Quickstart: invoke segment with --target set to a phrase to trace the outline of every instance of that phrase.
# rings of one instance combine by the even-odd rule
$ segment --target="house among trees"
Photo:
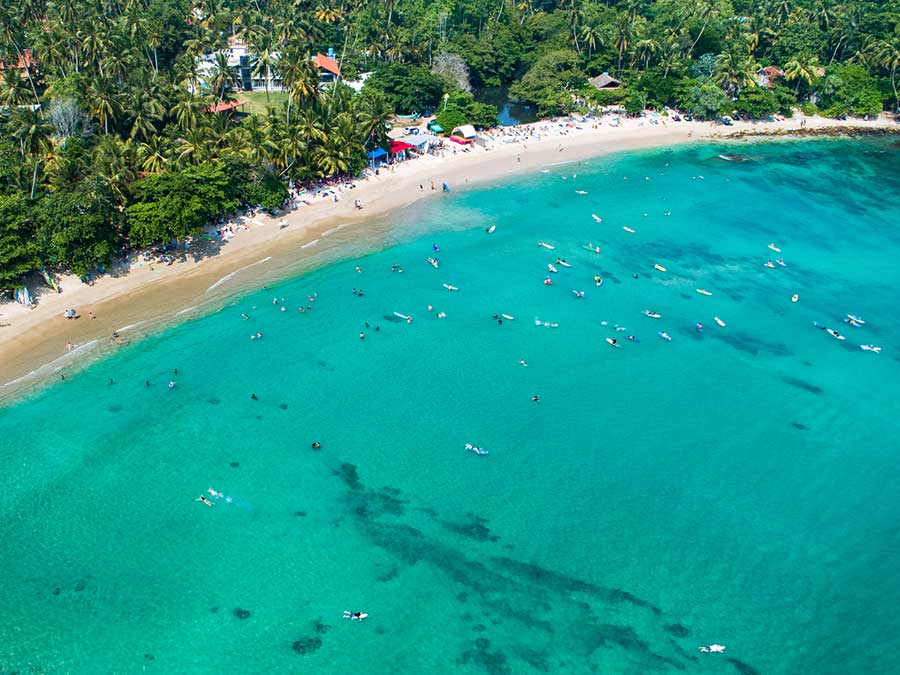
[[[339,65],[335,59],[335,54],[333,49],[329,47],[327,56],[319,52],[311,59],[318,69],[321,83],[329,83],[339,81],[342,77]]]
[[[25,49],[17,59],[16,65],[8,64],[1,59],[0,60],[0,72],[13,67],[21,71],[22,77],[27,77],[28,72],[33,73],[38,69],[31,49]]]
[[[602,74],[590,79],[589,83],[599,90],[611,90],[616,89],[621,85],[621,81],[609,75],[609,72],[603,72]]]
[[[784,71],[774,66],[767,66],[757,71],[756,76],[756,81],[758,85],[769,88],[774,88],[776,85],[775,80],[784,76]]]

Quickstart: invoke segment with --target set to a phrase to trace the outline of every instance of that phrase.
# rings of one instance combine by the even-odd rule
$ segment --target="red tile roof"
[[[317,67],[325,70],[341,78],[341,72],[338,63],[333,59],[325,55],[319,53],[312,58],[313,62]]]
[[[245,105],[248,101],[239,99],[234,101],[224,101],[208,107],[204,108],[204,112],[225,112],[233,110],[241,106]]]
[[[21,70],[30,69],[34,69],[36,66],[36,61],[34,60],[32,50],[28,49],[23,51],[23,55],[17,59],[17,68]],[[6,64],[0,59],[0,72],[6,68]]]

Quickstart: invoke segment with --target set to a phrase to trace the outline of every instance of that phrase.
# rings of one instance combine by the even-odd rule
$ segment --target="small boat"
[[[876,353],[880,353],[881,347],[876,346],[869,344],[864,344],[859,346],[862,350],[869,351]]]
[[[714,321],[721,327],[725,327],[726,323],[723,321],[717,316],[715,318],[714,316]]]
[[[552,273],[557,273],[558,271],[558,269],[552,264],[548,264],[547,266],[548,270]]]
[[[775,261],[779,266],[786,267],[786,262],[785,264],[784,260],[779,258]]]
[[[598,215],[594,214],[592,214],[592,218],[598,223],[602,222],[602,220]]]
[[[775,267],[774,263],[772,261],[768,261],[763,265],[768,268],[774,269]]]
[[[427,262],[437,269],[439,266],[439,262],[437,259],[428,257]]]
[[[576,194],[583,195],[587,195],[588,193],[587,191],[581,190],[575,190]]]
[[[550,250],[554,250],[556,246],[554,246],[542,241],[538,241],[538,245]]]
[[[775,252],[781,252],[781,249],[777,247],[774,243],[770,243],[768,246],[769,249]]]
[[[549,276],[547,276],[544,281],[544,285],[548,285],[549,287],[553,283]]]
[[[619,345],[616,339],[607,337],[606,342],[613,347],[617,348],[621,348],[621,345]]]
[[[672,338],[665,331],[661,331],[659,332],[658,333],[659,337],[667,341],[671,341]]]
[[[510,320],[515,320],[515,317],[508,314],[502,314],[500,315],[503,319]]]
[[[791,299],[792,301],[792,302],[796,303],[799,299],[799,295],[798,294],[794,294]]]
[[[588,243],[588,244],[581,245],[583,249],[590,251],[594,253],[598,254],[600,253],[600,249],[599,245],[593,245],[592,243]]]
[[[490,234],[494,233],[496,229],[496,225],[492,225],[485,231],[489,234]]]
[[[635,233],[635,230],[627,226],[623,226],[623,230],[630,233]]]
[[[705,289],[696,289],[696,292],[702,295],[709,296],[713,295],[712,294],[711,292]]]
[[[661,265],[657,264],[654,264],[654,268],[659,271],[662,272],[666,272],[667,270],[666,268]]]
[[[715,644],[708,645],[699,647],[699,651],[703,653],[720,653],[724,652],[726,648],[725,645]]]
[[[557,259],[556,264],[560,265],[567,268],[571,268],[571,264],[570,264],[564,259]]]
[[[658,313],[650,310],[644,310],[643,314],[648,317],[651,318],[656,319],[660,319],[661,317],[662,316]]]
[[[449,284],[443,283],[443,287],[449,291],[459,291],[458,287]]]
[[[866,322],[860,317],[855,315],[849,314],[847,314],[847,317],[851,320],[861,325],[865,324]]]
[[[474,453],[477,455],[488,455],[489,451],[483,448],[477,447],[467,442],[464,447],[465,449]]]
[[[572,292],[576,299],[577,298],[583,298],[585,297],[585,293],[584,291],[574,290],[573,288]]]

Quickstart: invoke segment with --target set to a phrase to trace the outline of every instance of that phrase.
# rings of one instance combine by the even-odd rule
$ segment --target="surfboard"
[[[515,317],[512,316],[507,314],[501,314],[500,316],[505,319],[508,320],[515,320]]]
[[[612,338],[606,337],[606,342],[611,345],[610,346],[618,348],[622,347]]]
[[[714,317],[714,321],[720,326],[723,327],[727,326],[725,325],[727,324],[718,317]]]
[[[666,268],[658,264],[654,264],[654,268],[659,271],[664,272],[668,271],[667,270]]]
[[[713,294],[707,290],[703,289],[696,289],[696,292],[703,295],[707,296],[711,296]]]

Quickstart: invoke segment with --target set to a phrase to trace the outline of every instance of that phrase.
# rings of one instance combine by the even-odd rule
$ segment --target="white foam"
[[[271,255],[264,258],[244,266],[223,277],[206,289],[206,293],[208,293],[223,283],[232,279],[239,273],[253,266],[264,263],[272,259]],[[180,315],[183,312],[179,312]]]
[[[302,244],[301,249],[305,249],[312,246],[316,245],[319,241],[319,239],[315,239],[303,245]]]

